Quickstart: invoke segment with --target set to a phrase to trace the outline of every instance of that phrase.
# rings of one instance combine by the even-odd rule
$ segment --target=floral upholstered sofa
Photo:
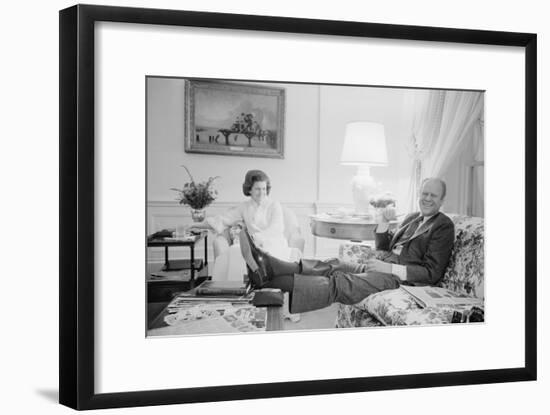
[[[371,295],[356,305],[339,305],[336,324],[337,328],[389,325],[410,325],[443,324],[451,322],[454,311],[464,311],[467,307],[462,308],[419,307],[411,295],[401,288],[393,290],[387,290]],[[484,218],[455,215],[447,215],[454,221],[456,238],[449,265],[439,285],[450,290],[478,298],[484,299]],[[379,253],[364,245],[344,244],[340,246],[339,257],[344,260],[361,263],[365,263],[367,259],[374,257]]]

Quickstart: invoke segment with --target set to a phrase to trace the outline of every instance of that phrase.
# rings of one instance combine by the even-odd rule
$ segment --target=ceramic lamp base
[[[373,209],[370,203],[370,198],[377,193],[377,187],[376,183],[370,174],[368,166],[358,166],[357,173],[353,178],[351,184],[353,197],[355,208],[355,213],[360,214],[374,214]]]

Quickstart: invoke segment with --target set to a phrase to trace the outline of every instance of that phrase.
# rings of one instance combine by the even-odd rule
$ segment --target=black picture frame
[[[416,388],[535,380],[537,376],[537,299],[536,295],[537,233],[536,213],[537,161],[536,155],[537,95],[537,38],[535,34],[335,21],[198,12],[80,5],[60,11],[60,275],[59,280],[60,300],[59,399],[62,404],[78,409],[90,409],[278,397]],[[525,366],[484,370],[275,383],[206,387],[97,394],[94,390],[94,184],[95,176],[94,147],[94,23],[104,21],[112,22],[297,33],[473,44],[515,46],[525,49],[525,321]]]
[[[251,84],[200,79],[186,79],[185,114],[185,133],[184,148],[187,153],[194,153],[284,159],[285,119],[285,89]],[[197,123],[197,118],[201,111],[208,112],[208,103],[206,102],[201,106],[196,96],[206,90],[210,99],[228,98],[223,101],[228,104],[227,113],[234,112],[244,99],[254,105],[254,98],[262,100],[263,104],[255,103],[266,112],[270,112],[275,122],[272,128],[267,128],[253,119],[253,114],[242,113],[229,120],[220,120],[221,125],[202,130]]]

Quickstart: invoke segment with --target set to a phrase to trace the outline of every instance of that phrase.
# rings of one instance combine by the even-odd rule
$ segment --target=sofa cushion
[[[347,306],[341,305],[338,309],[336,323],[336,328],[364,327],[371,327],[382,326],[383,324],[377,320],[377,318],[361,309],[353,306]]]
[[[349,307],[357,310],[356,315],[361,313],[373,316],[384,325],[414,325],[437,324],[444,324],[451,323],[454,311],[464,311],[470,309],[470,306],[448,307],[431,307],[421,308],[416,302],[411,295],[401,288],[392,290],[388,290],[377,293],[370,296],[361,302],[352,306],[342,306],[346,308]]]

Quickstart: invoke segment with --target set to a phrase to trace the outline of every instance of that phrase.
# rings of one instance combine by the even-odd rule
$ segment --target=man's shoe
[[[245,230],[240,233],[244,233],[250,248],[250,252],[254,261],[260,269],[264,276],[268,281],[278,276],[291,275],[301,272],[301,268],[300,263],[294,262],[284,261],[270,255],[266,252],[256,246],[248,232]]]
[[[248,276],[250,281],[254,288],[260,288],[268,281],[268,277],[265,269],[260,267],[256,261],[254,257],[253,252],[250,241],[247,231],[244,228],[239,234],[239,242],[241,253],[246,263],[248,272]]]
[[[252,258],[257,265],[260,270],[260,274],[267,280],[272,279],[275,275],[273,272],[271,265],[271,261],[269,259],[269,255],[258,248],[255,244],[250,235],[246,229],[245,229],[240,233],[244,233]]]
[[[265,284],[265,282],[258,271],[252,271],[252,270],[247,264],[247,271],[248,279],[252,288],[255,289],[262,289]]]

